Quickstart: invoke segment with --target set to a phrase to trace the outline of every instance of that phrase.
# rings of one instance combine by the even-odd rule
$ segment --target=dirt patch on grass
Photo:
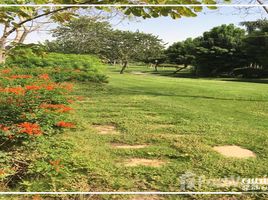
[[[114,125],[93,125],[93,128],[98,131],[99,134],[104,134],[102,135],[111,134],[119,134],[119,130],[118,132],[116,128]]]
[[[128,167],[141,166],[160,167],[163,166],[166,162],[162,160],[150,159],[137,158],[133,158],[131,159],[125,160],[124,165]]]
[[[146,144],[142,145],[134,145],[120,144],[111,144],[112,147],[118,149],[140,149],[148,147],[149,145]]]
[[[255,153],[247,149],[242,148],[238,146],[232,145],[228,145],[224,146],[219,146],[213,147],[214,150],[223,155],[227,157],[240,158],[252,158],[256,157]]]
[[[155,195],[138,195],[140,196],[136,196],[132,198],[129,199],[131,200],[159,200],[163,199]]]

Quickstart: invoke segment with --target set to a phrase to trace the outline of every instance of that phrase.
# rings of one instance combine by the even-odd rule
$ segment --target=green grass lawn
[[[76,104],[77,115],[87,129],[81,131],[66,133],[63,137],[74,144],[73,155],[84,159],[89,172],[81,180],[80,190],[95,191],[180,191],[180,184],[179,177],[187,171],[211,179],[238,176],[245,178],[252,177],[262,177],[267,174],[268,164],[268,84],[201,79],[181,78],[153,75],[149,73],[142,75],[127,73],[122,75],[118,74],[119,69],[109,70],[109,83],[105,85],[84,84],[78,85],[75,95],[84,96],[85,100]],[[219,145],[237,145],[250,150],[256,154],[257,158],[243,159],[226,158],[214,151],[212,147]],[[129,158],[138,158],[157,159],[167,162],[161,167],[127,167],[122,163]],[[95,124],[114,124],[121,133],[117,135],[101,135],[91,126]],[[147,148],[139,149],[112,149],[112,143],[132,144],[148,144]],[[196,191],[240,191],[240,188],[215,188],[210,185],[203,185]],[[198,199],[202,197],[176,196],[169,199]],[[140,68],[136,70],[147,72],[153,69]]]

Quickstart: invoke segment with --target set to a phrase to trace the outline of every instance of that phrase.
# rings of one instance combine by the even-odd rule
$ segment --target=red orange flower
[[[29,135],[38,135],[42,134],[42,132],[39,125],[35,123],[25,122],[22,123],[17,126],[20,128],[20,133],[25,133]]]
[[[9,77],[12,79],[25,79],[32,78],[32,76],[30,75],[13,75]]]
[[[50,78],[48,74],[42,74],[38,76],[39,78],[45,80],[49,80]]]
[[[0,125],[0,129],[3,131],[7,131],[11,128],[4,125]]]
[[[20,87],[16,87],[12,88],[11,87],[9,88],[5,88],[5,91],[9,93],[13,93],[17,95],[24,95],[25,93],[25,92],[24,88]]]
[[[52,84],[48,85],[44,85],[43,87],[45,87],[43,88],[49,91],[54,90],[56,86]]]
[[[42,88],[40,86],[34,85],[26,85],[25,88],[27,90],[39,90]]]
[[[56,126],[66,128],[73,128],[76,126],[73,124],[74,123],[61,121],[57,123]]]
[[[11,72],[11,70],[9,69],[5,69],[0,72],[3,74],[7,74]]]

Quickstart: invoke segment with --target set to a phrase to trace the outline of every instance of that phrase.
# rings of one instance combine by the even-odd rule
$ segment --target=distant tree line
[[[268,20],[257,20],[259,21],[245,22],[241,23],[241,25],[245,26],[246,30],[236,27],[232,24],[228,25],[223,25],[216,27],[205,33],[200,37],[193,39],[187,39],[181,42],[176,42],[165,50],[166,59],[162,62],[172,63],[187,66],[191,65],[195,74],[198,76],[219,76],[223,75],[230,76],[230,75],[246,77],[263,77],[268,76]]]
[[[222,25],[211,29],[210,31],[204,32],[202,36],[193,39],[189,38],[184,41],[174,43],[166,49],[162,40],[156,36],[136,31],[136,32],[125,31],[113,29],[109,23],[95,18],[82,17],[73,20],[58,27],[53,31],[53,35],[56,39],[53,41],[47,41],[46,45],[49,51],[66,53],[87,54],[96,54],[105,61],[109,63],[118,63],[122,64],[122,68],[121,73],[123,73],[129,62],[143,62],[147,64],[151,63],[155,65],[166,64],[182,65],[177,71],[191,67],[193,73],[197,76],[230,76],[253,77],[261,77],[268,76],[268,20],[261,20],[241,23],[246,29],[239,28],[232,24],[228,25]]]

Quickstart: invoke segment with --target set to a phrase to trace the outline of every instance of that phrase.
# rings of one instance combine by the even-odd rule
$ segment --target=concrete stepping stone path
[[[98,131],[98,133],[103,135],[114,134],[119,134],[119,131],[117,131],[115,126],[113,125],[93,125],[93,128]]]
[[[226,157],[241,158],[252,158],[256,157],[255,153],[247,149],[245,149],[239,146],[231,145],[227,145],[225,146],[217,146],[213,147],[214,150]]]

